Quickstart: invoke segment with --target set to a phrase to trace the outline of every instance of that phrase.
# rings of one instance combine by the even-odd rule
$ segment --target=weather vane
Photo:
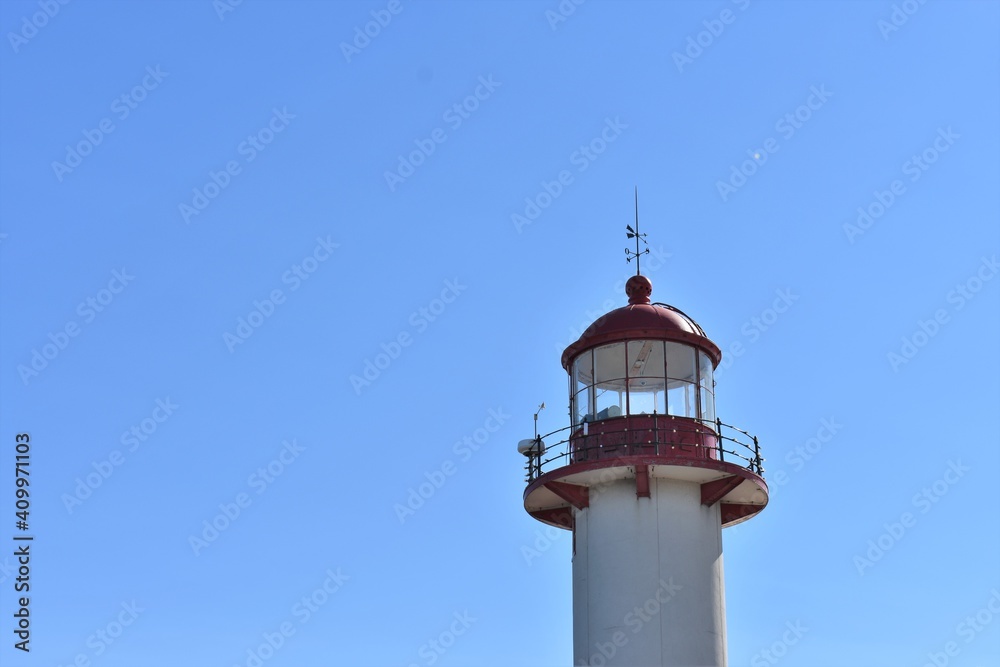
[[[627,259],[627,263],[630,263],[632,258],[636,259],[637,265],[637,275],[640,275],[639,266],[639,256],[650,253],[646,239],[646,234],[639,234],[637,191],[637,186],[635,192],[635,228],[629,225],[626,226],[628,239],[635,238],[636,248],[634,252],[626,246],[625,251]],[[640,252],[640,241],[647,247]]]

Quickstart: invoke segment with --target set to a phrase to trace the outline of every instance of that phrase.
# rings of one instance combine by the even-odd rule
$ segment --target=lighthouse
[[[573,665],[715,667],[727,665],[722,528],[748,520],[767,506],[768,494],[757,437],[724,422],[716,413],[714,372],[723,357],[720,349],[691,317],[673,306],[652,301],[652,281],[639,273],[640,239],[637,216],[635,228],[627,227],[628,238],[637,240],[635,252],[625,251],[638,265],[624,287],[629,303],[602,316],[562,353],[561,362],[569,381],[569,427],[521,441],[517,448],[527,458],[524,509],[538,521],[572,531]]]

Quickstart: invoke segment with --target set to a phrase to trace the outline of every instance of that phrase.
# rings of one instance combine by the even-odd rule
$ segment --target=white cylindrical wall
[[[720,511],[718,503],[710,507],[702,506],[700,485],[696,483],[650,478],[650,498],[636,498],[635,479],[621,480],[591,488],[589,507],[576,512],[575,553],[573,563],[574,665],[607,665],[696,667],[726,666],[726,639]]]

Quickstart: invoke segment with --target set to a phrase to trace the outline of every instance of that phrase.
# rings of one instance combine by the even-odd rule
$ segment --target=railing
[[[563,428],[535,438],[535,447],[529,452],[526,466],[527,482],[535,480],[546,471],[574,463],[593,461],[605,461],[624,457],[642,455],[667,456],[697,460],[704,459],[734,463],[762,477],[764,468],[757,437],[719,420],[711,421],[655,414],[651,415],[629,415]],[[569,436],[552,445],[545,444],[544,438],[568,431]]]

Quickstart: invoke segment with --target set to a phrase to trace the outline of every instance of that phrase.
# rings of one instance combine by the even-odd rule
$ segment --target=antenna
[[[534,435],[536,440],[538,439],[538,435],[537,422],[539,413],[545,408],[545,404],[543,401],[538,408],[538,409],[534,415]]]
[[[524,439],[519,441],[517,449],[522,454],[529,458],[529,478],[531,474],[540,474],[541,456],[545,450],[545,445],[541,437],[538,433],[538,429],[537,425],[539,413],[546,407],[544,402],[539,405],[537,410],[534,414],[534,437],[530,439]],[[536,460],[532,457],[538,457]]]
[[[635,187],[635,228],[633,229],[631,225],[626,225],[628,239],[635,238],[636,248],[634,252],[627,247],[625,249],[628,264],[633,258],[637,260],[637,271],[636,275],[640,275],[639,259],[641,255],[649,253],[648,243],[646,239],[646,234],[639,233],[637,186]],[[640,241],[646,246],[645,250],[640,252]]]

